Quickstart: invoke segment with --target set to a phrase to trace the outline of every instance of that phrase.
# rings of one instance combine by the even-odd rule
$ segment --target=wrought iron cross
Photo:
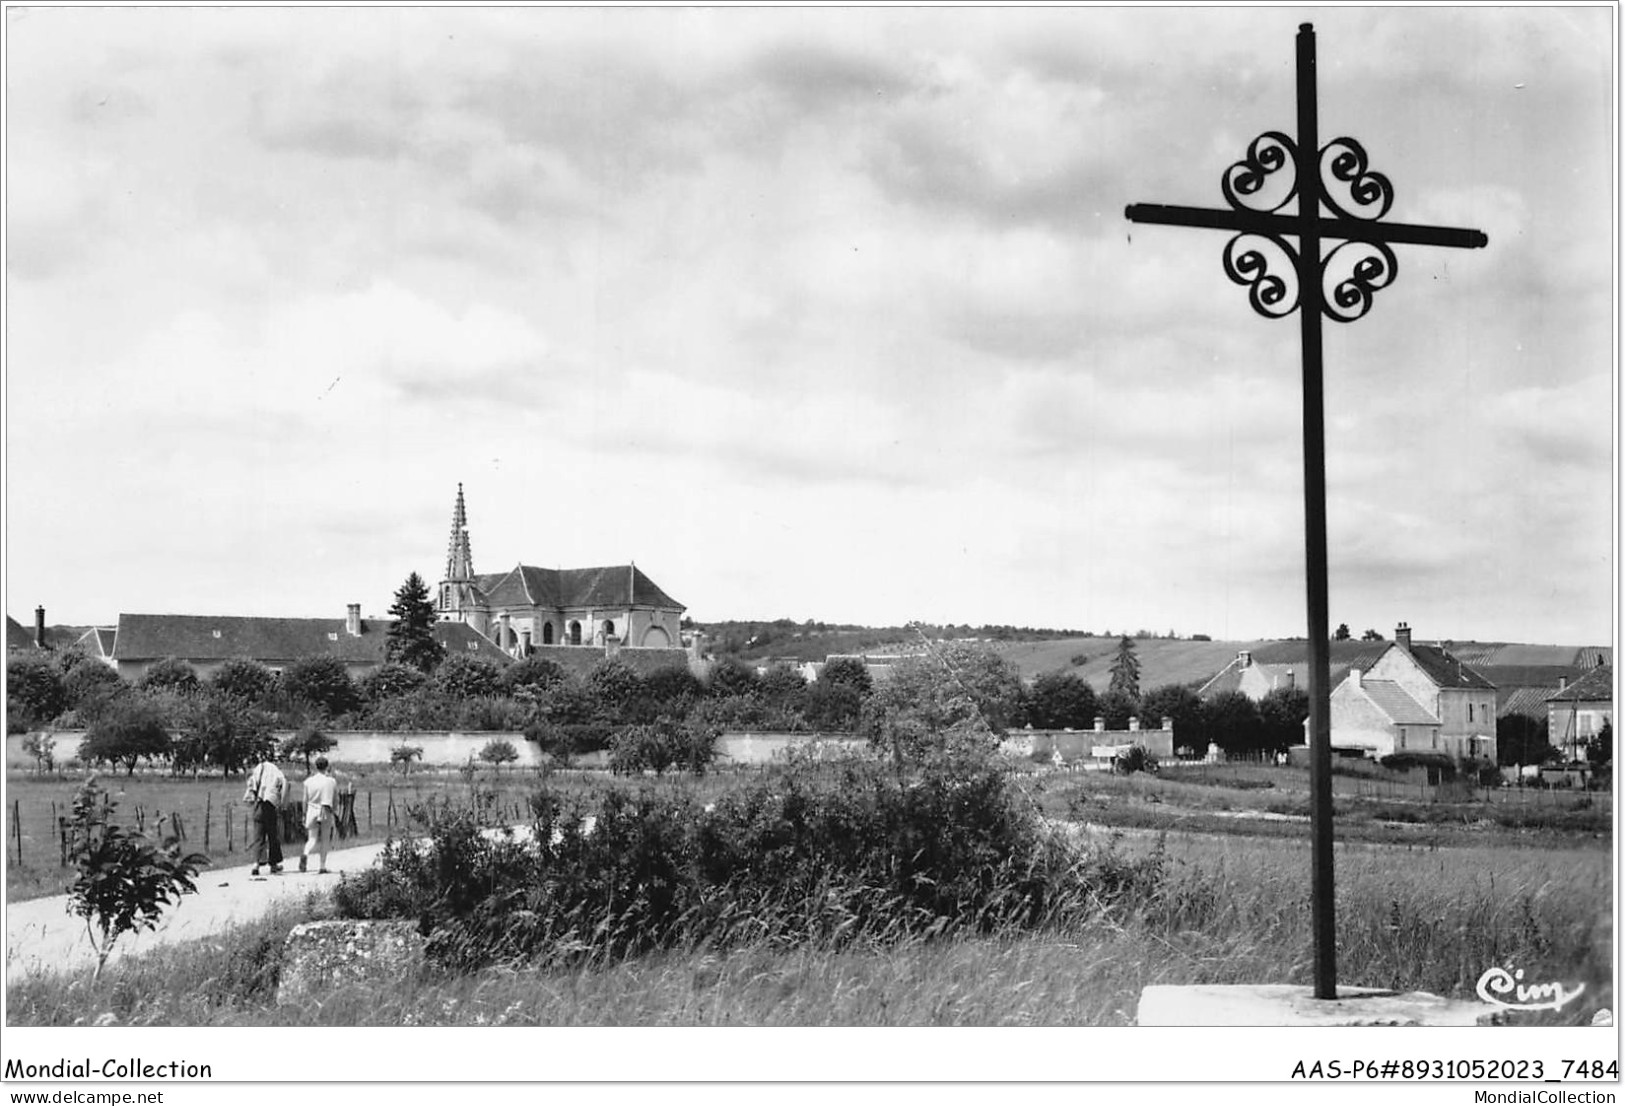
[[[1245,158],[1228,168],[1220,183],[1230,210],[1146,204],[1129,205],[1125,216],[1135,222],[1226,230],[1234,233],[1222,256],[1230,280],[1248,286],[1251,305],[1261,315],[1276,319],[1300,311],[1303,370],[1304,472],[1308,637],[1310,645],[1311,885],[1315,998],[1336,999],[1335,902],[1333,888],[1333,856],[1322,342],[1322,314],[1342,323],[1360,319],[1370,309],[1374,293],[1392,283],[1398,267],[1390,245],[1396,243],[1466,248],[1485,247],[1488,238],[1478,230],[1380,222],[1394,198],[1388,177],[1369,169],[1365,149],[1352,138],[1340,137],[1320,146],[1317,113],[1315,39],[1312,24],[1304,23],[1297,35],[1297,142],[1277,131],[1263,133],[1250,144]],[[1341,241],[1322,257],[1322,241]],[[1296,213],[1280,213],[1296,197]],[[1296,250],[1285,238],[1297,238]]]

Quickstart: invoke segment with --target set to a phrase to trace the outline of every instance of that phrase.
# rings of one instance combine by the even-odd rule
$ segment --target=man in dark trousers
[[[282,874],[282,862],[280,809],[287,790],[287,779],[275,763],[268,759],[258,764],[249,775],[243,801],[253,805],[255,832],[254,848],[255,862],[250,875],[258,877],[262,860],[268,862],[271,874]]]

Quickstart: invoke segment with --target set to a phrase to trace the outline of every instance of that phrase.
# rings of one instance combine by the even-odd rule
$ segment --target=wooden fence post
[[[20,866],[23,860],[22,847],[22,838],[20,820],[20,805],[19,800],[14,799],[13,816],[14,835],[16,840],[16,848],[17,862]]]
[[[208,852],[210,840],[210,826],[212,811],[212,793],[206,791],[205,796],[206,801],[205,808],[203,839],[203,848],[205,853]]]

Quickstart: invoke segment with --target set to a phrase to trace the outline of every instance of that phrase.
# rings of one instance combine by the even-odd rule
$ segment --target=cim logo
[[[1585,984],[1581,983],[1572,991],[1566,990],[1562,984],[1556,982],[1526,986],[1522,982],[1525,972],[1520,969],[1512,972],[1500,967],[1492,967],[1480,977],[1476,989],[1478,996],[1486,1002],[1506,1009],[1523,1010],[1559,1010],[1584,992]]]

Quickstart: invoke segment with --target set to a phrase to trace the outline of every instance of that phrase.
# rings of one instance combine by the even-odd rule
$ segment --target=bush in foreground
[[[825,766],[796,762],[702,807],[686,793],[610,790],[592,804],[543,789],[533,796],[534,821],[530,837],[484,833],[472,813],[439,814],[426,843],[396,842],[377,868],[339,885],[336,902],[341,913],[355,917],[418,916],[430,937],[430,955],[453,967],[512,960],[616,960],[664,948],[893,942],[902,938],[1032,928],[1097,906],[1112,893],[1046,832],[1007,774],[991,762],[930,762],[902,776],[881,760],[853,758]]]

